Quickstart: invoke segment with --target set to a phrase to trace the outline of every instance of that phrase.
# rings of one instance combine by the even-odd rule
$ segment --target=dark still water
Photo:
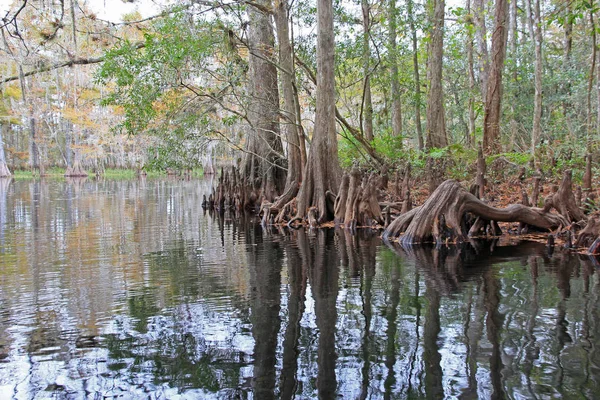
[[[0,399],[89,398],[160,399],[195,398],[253,399],[506,398],[598,398],[600,394],[600,281],[594,263],[586,257],[555,251],[552,255],[535,243],[507,246],[489,243],[442,251],[426,248],[409,251],[384,246],[378,238],[362,232],[353,237],[343,231],[323,230],[313,232],[263,229],[251,220],[236,220],[202,212],[201,198],[209,189],[209,181],[150,181],[0,182]]]

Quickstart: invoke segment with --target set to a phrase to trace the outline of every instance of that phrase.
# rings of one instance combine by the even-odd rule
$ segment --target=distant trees
[[[235,160],[257,200],[266,198],[279,208],[296,196],[307,172],[316,171],[307,148],[318,144],[324,130],[330,159],[337,157],[344,168],[357,163],[381,171],[401,158],[453,144],[473,149],[479,141],[490,154],[516,150],[540,157],[545,153],[584,152],[581,145],[593,152],[598,142],[600,110],[596,87],[599,68],[596,34],[598,12],[595,2],[544,0],[467,0],[449,5],[444,0],[360,1],[360,8],[341,5],[333,9],[336,37],[328,41],[336,61],[333,67],[335,90],[325,97],[333,123],[324,124],[317,87],[323,76],[320,66],[317,32],[311,28],[320,16],[306,3],[266,0],[209,5],[196,2],[173,5],[156,16],[126,15],[118,25],[101,21],[82,2],[17,1],[2,24],[0,83],[2,92],[4,160],[9,168],[82,165],[86,168],[123,167],[185,168],[209,158]],[[333,190],[334,174],[326,173],[324,188]]]

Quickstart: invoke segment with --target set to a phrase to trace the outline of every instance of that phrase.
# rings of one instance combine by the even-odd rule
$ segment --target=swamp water
[[[0,399],[88,398],[163,399],[190,398],[298,398],[371,398],[599,398],[600,392],[600,280],[593,260],[557,250],[550,256],[545,247],[531,242],[509,247],[489,242],[448,249],[388,247],[364,231],[353,237],[343,231],[321,230],[315,232],[263,229],[253,221],[206,213],[201,208],[202,195],[209,192],[208,181],[0,181]]]

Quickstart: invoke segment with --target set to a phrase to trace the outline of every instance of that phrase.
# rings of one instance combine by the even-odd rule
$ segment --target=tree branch
[[[87,65],[100,63],[104,61],[104,56],[93,58],[83,58],[79,57],[71,59],[72,60],[62,61],[54,64],[41,67],[27,72],[22,74],[22,79],[23,78],[58,69],[66,67],[70,67],[76,65]],[[18,80],[21,78],[20,74],[5,78],[0,79],[0,84],[2,84]],[[140,49],[146,46],[144,42],[139,42],[134,45],[134,49]]]

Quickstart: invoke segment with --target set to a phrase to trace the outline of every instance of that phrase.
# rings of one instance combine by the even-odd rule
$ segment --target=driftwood
[[[467,224],[465,216],[469,213],[484,220],[506,222],[522,222],[540,229],[553,230],[568,225],[568,221],[561,215],[548,212],[538,208],[527,207],[520,204],[514,204],[504,209],[489,206],[470,193],[454,180],[447,180],[439,186],[424,204],[400,216],[390,224],[383,234],[384,240],[398,237],[404,232],[399,242],[406,244],[434,241],[440,243],[446,240],[464,241],[467,237],[470,228]]]

